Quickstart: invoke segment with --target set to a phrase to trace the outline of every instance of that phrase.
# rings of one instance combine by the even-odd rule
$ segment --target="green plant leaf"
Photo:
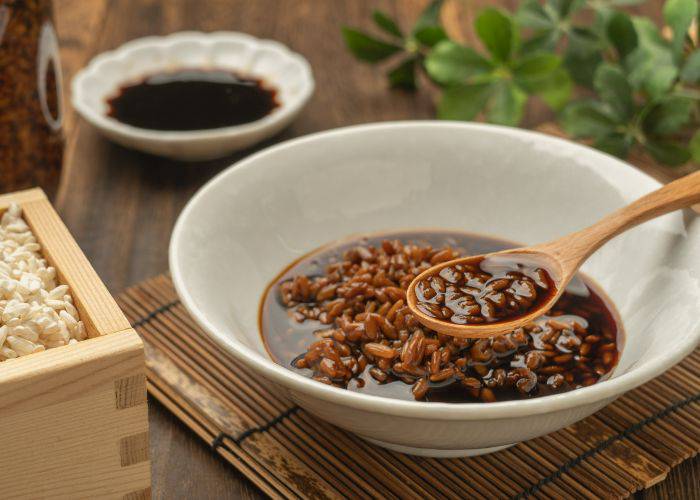
[[[561,110],[570,100],[573,90],[573,82],[568,72],[562,66],[553,72],[551,76],[538,84],[535,93],[541,97],[551,108],[557,111]]]
[[[487,114],[487,118],[489,122],[503,125],[516,126],[520,123],[523,117],[525,105],[527,101],[527,94],[511,82],[504,80],[495,84],[492,97]]]
[[[548,0],[548,4],[555,9],[560,19],[566,18],[581,7],[586,2],[579,0]]]
[[[591,24],[589,28],[602,38],[607,38],[607,28],[610,19],[616,11],[613,7],[608,5],[597,6],[591,1],[591,8],[595,14]]]
[[[689,143],[689,150],[691,154],[693,161],[700,164],[700,130],[698,130],[691,139]]]
[[[514,26],[512,19],[497,9],[493,8],[486,8],[478,16],[475,22],[476,31],[479,37],[495,60],[502,62],[509,61],[517,43],[517,32]]]
[[[671,166],[678,166],[683,164],[690,160],[691,156],[690,151],[681,144],[669,141],[649,141],[645,143],[645,147],[654,158],[656,160],[661,163]]]
[[[682,81],[686,83],[695,84],[700,83],[700,48],[694,50],[687,58],[680,75]]]
[[[624,6],[630,6],[639,5],[644,3],[648,0],[609,0],[610,5],[615,6],[623,7]]]
[[[538,33],[522,41],[520,49],[520,54],[525,55],[542,52],[554,51],[560,34],[555,30],[546,30]]]
[[[422,44],[426,46],[431,47],[443,40],[447,39],[447,36],[440,24],[440,13],[444,0],[433,0],[423,11],[416,23],[413,29],[412,36]]]
[[[416,86],[415,75],[415,71],[418,58],[417,56],[409,56],[388,72],[387,76],[391,87],[409,90],[415,90]]]
[[[414,38],[424,45],[428,47],[432,47],[438,43],[449,38],[443,28],[439,26],[427,26],[414,32]]]
[[[664,46],[668,44],[662,36],[657,25],[653,21],[648,18],[635,16],[632,19],[633,24],[637,32],[640,45],[657,45]]]
[[[638,38],[638,47],[625,59],[625,65],[627,69],[630,82],[636,90],[644,90],[653,98],[657,98],[666,94],[675,82],[678,72],[670,45],[662,38],[656,25],[648,19],[636,17],[632,19]]]
[[[631,53],[626,60],[626,67],[628,68],[629,80],[635,89],[643,89],[653,98],[661,97],[667,93],[671,89],[678,74],[678,70],[673,61],[672,54],[668,51],[661,49],[645,47],[640,46]]]
[[[530,91],[534,91],[536,86],[544,80],[551,78],[555,70],[559,68],[562,60],[556,55],[551,53],[540,53],[527,56],[518,61],[514,64],[512,69],[514,78],[520,86]]]
[[[491,85],[487,83],[482,83],[478,84],[461,84],[448,87],[443,93],[440,101],[438,105],[438,117],[442,119],[455,120],[462,120],[466,121],[473,120],[485,106],[492,90]]]
[[[346,45],[357,58],[369,62],[377,62],[385,59],[403,50],[399,46],[381,41],[353,28],[343,27],[342,32]]]
[[[662,135],[671,134],[678,131],[690,120],[692,108],[692,101],[688,98],[677,96],[669,96],[661,100],[652,107],[644,117],[642,127],[645,133],[651,135]]]
[[[376,25],[388,34],[392,35],[397,38],[403,39],[403,34],[398,26],[394,20],[390,16],[383,12],[379,10],[374,10],[373,15],[373,19]]]
[[[664,5],[663,10],[663,15],[666,22],[673,30],[673,51],[677,60],[680,60],[682,54],[686,36],[694,18],[698,15],[698,0],[667,0]]]
[[[553,19],[538,0],[525,0],[520,6],[516,13],[515,19],[518,25],[536,30],[554,30],[556,27],[556,19]]]
[[[646,0],[588,0],[587,5],[592,9],[597,11],[604,10],[610,10],[614,7],[622,7],[638,5],[646,2]]]
[[[485,74],[493,69],[492,64],[474,50],[451,41],[445,40],[436,45],[426,57],[424,64],[428,75],[435,81],[444,85],[463,83],[473,76]]]
[[[440,13],[444,0],[432,0],[422,12],[413,29],[417,31],[427,26],[433,26],[440,25]]]
[[[638,41],[636,32],[630,16],[622,12],[618,11],[613,14],[608,22],[607,31],[608,38],[617,51],[619,55],[620,60],[623,60],[637,47]]]
[[[608,113],[604,106],[598,101],[583,100],[572,103],[563,110],[562,117],[562,124],[566,132],[570,135],[577,138],[582,137],[594,137],[599,138],[604,137],[614,132],[616,128],[616,122]]]
[[[597,68],[603,61],[601,54],[599,52],[587,53],[589,54],[572,51],[567,51],[565,55],[564,64],[574,81],[580,85],[591,88],[593,87],[593,81],[595,72]]]
[[[603,63],[597,68],[594,79],[594,86],[601,99],[612,111],[618,122],[623,123],[631,118],[634,113],[635,105],[633,98],[633,91],[624,73],[621,68],[610,63]]]
[[[569,50],[584,54],[588,54],[594,52],[601,52],[604,46],[604,41],[599,34],[598,34],[591,29],[582,27],[574,27],[569,33]]]
[[[628,135],[621,133],[614,133],[601,137],[594,142],[593,146],[598,149],[614,156],[622,158],[626,158],[633,143],[633,140]]]
[[[603,43],[599,35],[589,29],[581,28],[576,28],[569,33],[568,45],[564,57],[564,65],[571,75],[573,80],[579,84],[591,88],[593,85],[593,79],[595,71],[602,61]]]

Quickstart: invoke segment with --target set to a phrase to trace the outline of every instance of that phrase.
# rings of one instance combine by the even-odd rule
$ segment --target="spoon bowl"
[[[560,297],[565,289],[570,277],[566,275],[558,257],[536,247],[527,248],[518,248],[474,256],[463,257],[438,264],[424,271],[411,282],[407,290],[407,302],[412,312],[423,325],[440,333],[462,338],[486,338],[511,332],[521,326],[531,322],[553,306]],[[553,287],[537,304],[538,305],[525,314],[510,318],[505,318],[488,323],[476,324],[457,324],[436,318],[425,313],[419,306],[416,287],[421,281],[440,272],[443,268],[459,265],[473,265],[486,259],[497,260],[502,259],[506,262],[517,262],[536,266],[545,270],[551,279]]]
[[[476,256],[469,256],[437,264],[424,271],[411,282],[407,290],[407,304],[421,324],[440,333],[463,338],[485,338],[510,332],[529,323],[546,313],[558,300],[577,271],[590,255],[612,238],[637,225],[659,216],[700,202],[700,170],[673,182],[608,215],[593,225],[550,242],[530,247],[520,248]],[[554,290],[548,289],[544,299],[536,299],[525,311],[487,323],[457,323],[432,316],[421,310],[416,290],[417,285],[428,278],[436,276],[445,268],[457,265],[481,264],[486,259],[503,259],[523,266],[535,264],[549,275]]]

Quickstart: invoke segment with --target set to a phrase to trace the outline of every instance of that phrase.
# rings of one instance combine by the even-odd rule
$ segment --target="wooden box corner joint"
[[[127,377],[118,379],[114,381],[115,400],[115,405],[117,409],[123,409],[132,407],[146,403],[147,399],[146,394],[146,377],[144,373],[141,373]]]

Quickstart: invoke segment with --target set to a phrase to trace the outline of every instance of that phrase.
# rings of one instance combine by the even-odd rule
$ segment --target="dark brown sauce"
[[[540,308],[549,301],[556,292],[556,287],[548,272],[526,255],[512,254],[485,257],[447,266],[419,281],[415,289],[418,309],[426,315],[444,322],[461,325],[468,324],[497,323],[514,320]]]
[[[526,334],[527,342],[513,345],[505,336],[477,341],[442,336],[424,328],[426,338],[439,339],[442,346],[462,342],[452,358],[464,357],[459,376],[435,382],[427,375],[428,392],[418,399],[426,401],[461,403],[523,399],[564,392],[595,383],[608,377],[617,363],[623,340],[622,324],[612,304],[591,280],[578,274],[572,281],[563,295],[549,313],[535,321]],[[261,301],[259,312],[259,328],[266,349],[274,361],[305,376],[320,379],[317,367],[298,368],[297,364],[310,352],[308,348],[321,339],[325,342],[336,342],[323,333],[338,327],[337,322],[324,322],[322,313],[315,319],[299,319],[299,307],[308,315],[316,309],[323,310],[323,301],[300,302],[296,308],[285,304],[280,295],[281,285],[299,276],[307,276],[313,281],[327,275],[328,267],[342,263],[347,252],[359,246],[368,248],[381,246],[386,239],[397,240],[404,244],[429,245],[436,249],[448,246],[462,256],[483,254],[515,247],[512,243],[484,236],[441,230],[426,230],[380,234],[355,238],[320,248],[296,260],[270,283]],[[387,379],[379,382],[370,372],[378,367],[370,359],[365,369],[348,379],[331,379],[324,382],[361,393],[404,400],[416,400],[416,378],[386,369]],[[536,386],[526,393],[516,390],[515,384],[501,383],[502,374],[524,370],[537,356],[545,360],[535,372],[537,376]],[[354,342],[342,341],[351,347],[354,355],[361,354],[366,340]],[[464,378],[478,380],[481,390],[465,388]],[[400,349],[399,340],[384,340],[385,344]],[[558,384],[551,384],[552,378],[559,378]],[[596,340],[586,346],[587,339]],[[487,349],[488,357],[480,356]],[[405,291],[406,281],[401,284]]]
[[[116,95],[107,100],[109,116],[123,123],[140,128],[169,131],[181,131],[211,129],[243,124],[261,119],[278,107],[277,91],[266,86],[261,80],[236,74],[229,71],[210,69],[183,69],[175,71],[159,73],[146,76],[138,82],[122,86]]]

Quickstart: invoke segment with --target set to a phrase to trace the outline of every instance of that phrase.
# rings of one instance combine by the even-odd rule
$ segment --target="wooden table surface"
[[[425,0],[246,0],[55,0],[66,90],[73,74],[96,54],[142,36],[186,30],[233,30],[278,40],[310,59],[317,85],[315,96],[297,121],[282,134],[253,149],[220,160],[196,164],[179,163],[134,152],[109,143],[70,110],[66,118],[67,144],[64,178],[57,202],[61,215],[106,284],[115,295],[128,286],[168,270],[167,249],[173,224],[185,203],[200,186],[227,165],[269,144],[309,133],[347,125],[377,121],[430,118],[434,116],[433,96],[427,90],[416,94],[388,91],[382,72],[355,61],[344,48],[339,34],[341,25],[369,26],[372,8],[379,7],[395,15],[407,27],[425,4]],[[260,493],[244,477],[216,456],[157,402],[150,401],[151,456],[153,468],[153,493],[155,498],[221,498],[260,497]],[[676,467],[665,481],[638,496],[646,498],[700,498],[700,461],[696,458]],[[493,2],[449,0],[444,13],[444,20],[453,37],[473,41],[473,34],[469,29],[475,8],[491,2],[511,7],[518,2],[508,1]],[[547,110],[534,104],[528,111],[528,124],[532,126],[551,118]],[[640,8],[658,18],[662,1],[654,0]],[[653,170],[653,174],[665,180],[672,176],[665,171]]]

